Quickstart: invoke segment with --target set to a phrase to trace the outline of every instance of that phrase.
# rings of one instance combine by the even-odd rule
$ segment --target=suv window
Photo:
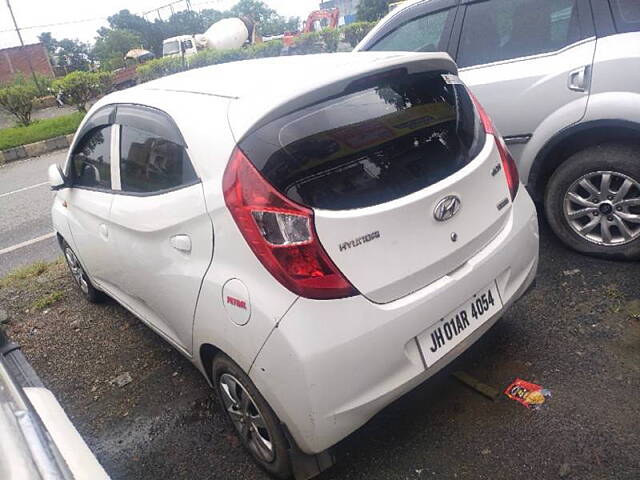
[[[197,181],[197,177],[186,152],[184,148],[155,134],[151,133],[129,126],[121,126],[120,161],[121,187],[124,192],[152,193],[190,185]]]
[[[640,2],[637,0],[610,0],[616,26],[617,31],[622,33],[625,32],[640,31]]]
[[[78,145],[73,155],[71,164],[72,170],[71,174],[74,186],[103,189],[111,189],[111,137],[112,125],[95,129],[87,134]]]
[[[492,0],[485,2],[469,5],[466,11],[460,42],[457,61],[460,68],[543,53],[558,50],[580,39],[579,17],[575,0]]]
[[[443,36],[448,17],[454,12],[454,9],[449,9],[413,19],[394,30],[384,37],[377,43],[367,50],[374,51],[419,51],[423,52],[438,51],[446,50],[446,43],[448,39]]]

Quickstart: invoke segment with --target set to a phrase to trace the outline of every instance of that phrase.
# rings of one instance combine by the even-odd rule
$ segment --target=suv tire
[[[549,224],[558,237],[568,246],[582,253],[613,259],[622,259],[631,260],[640,258],[640,146],[619,144],[602,144],[577,152],[560,165],[554,173],[547,185],[545,195],[545,210]]]
[[[289,453],[289,447],[282,430],[278,418],[249,378],[236,363],[224,354],[220,353],[214,358],[212,366],[212,377],[221,408],[236,432],[242,444],[259,466],[270,474],[281,479],[287,479],[291,477],[292,471]],[[265,448],[264,439],[269,442],[270,448]]]

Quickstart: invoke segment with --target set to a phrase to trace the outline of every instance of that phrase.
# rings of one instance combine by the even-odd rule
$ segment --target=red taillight
[[[304,297],[314,299],[335,299],[356,295],[357,291],[344,277],[324,251],[317,237],[315,230],[312,210],[292,202],[277,191],[262,177],[240,149],[236,148],[225,171],[223,179],[223,189],[226,204],[246,241],[254,253],[264,266],[280,283],[293,292]]]
[[[501,159],[502,165],[512,200],[516,197],[519,186],[519,175],[516,164],[507,147],[502,136],[497,131],[492,121],[475,96],[469,90],[469,94],[473,100],[486,133],[494,136]]]

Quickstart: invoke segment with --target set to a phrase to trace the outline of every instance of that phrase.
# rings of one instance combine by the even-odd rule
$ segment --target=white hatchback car
[[[56,191],[52,219],[73,275],[91,301],[107,292],[193,361],[213,385],[243,443],[262,467],[276,476],[306,478],[332,464],[331,447],[370,419],[375,413],[437,372],[488,330],[534,281],[538,259],[538,224],[533,202],[519,183],[514,161],[484,112],[457,77],[456,64],[444,53],[366,53],[289,57],[233,63],[186,72],[109,95],[93,106],[77,133],[64,170],[52,166],[49,177]]]

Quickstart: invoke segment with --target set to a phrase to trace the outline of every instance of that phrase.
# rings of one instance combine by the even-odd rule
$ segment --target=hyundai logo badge
[[[460,198],[454,195],[449,195],[438,202],[434,210],[434,217],[437,221],[442,222],[446,221],[450,219],[456,215],[459,211],[461,207],[461,202]]]

